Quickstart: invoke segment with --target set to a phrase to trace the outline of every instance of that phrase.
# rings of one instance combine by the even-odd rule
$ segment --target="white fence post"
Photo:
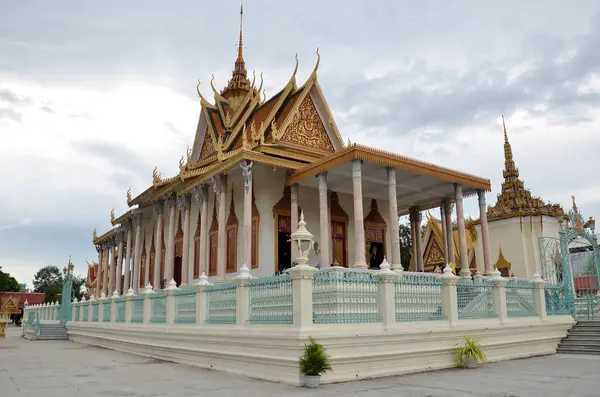
[[[196,289],[196,325],[204,325],[206,317],[206,290],[209,285],[208,279],[204,272],[203,272],[196,283],[192,287]]]
[[[117,309],[116,300],[120,297],[116,289],[111,297],[111,316],[110,321],[113,325],[116,321],[117,313]]]
[[[88,321],[91,322],[93,321],[93,308],[95,300],[95,298],[93,294],[90,297],[89,301],[88,310]]]
[[[494,307],[497,317],[501,322],[505,322],[508,318],[507,310],[506,287],[508,280],[502,277],[500,272],[498,269],[494,269],[491,273],[492,279],[494,284],[493,287]]]
[[[252,278],[251,273],[244,262],[242,266],[233,280],[236,286],[236,324],[239,326],[244,326],[247,324],[249,317],[249,279]]]
[[[532,282],[534,286],[533,294],[533,298],[535,306],[536,314],[540,319],[544,320],[547,315],[546,309],[545,294],[545,285],[548,283],[540,277],[542,276],[536,268],[532,278]]]
[[[101,323],[104,321],[104,305],[107,304],[107,299],[104,292],[102,292],[100,299],[100,301],[98,307],[98,322]]]
[[[303,264],[288,269],[288,273],[292,279],[293,309],[293,324],[295,328],[302,329],[311,327],[313,324],[313,285],[312,281],[317,269],[309,265]]]
[[[175,281],[173,279],[167,283],[167,287],[165,290],[166,298],[165,296],[166,302],[166,325],[170,325],[174,324],[175,316],[175,300],[174,293],[178,288]]]
[[[76,315],[78,308],[78,301],[76,297],[74,297],[72,307],[72,320],[70,321],[76,321]]]
[[[126,295],[125,296],[126,299],[125,304],[125,316],[124,323],[127,324],[131,324],[132,310],[132,305],[131,298],[136,295],[135,294],[132,288],[129,288]]]
[[[380,314],[385,327],[395,323],[396,319],[395,290],[396,283],[401,274],[390,270],[390,265],[384,257],[384,259],[380,266],[380,270],[377,274],[379,281],[379,296]]]
[[[452,270],[447,263],[444,268],[442,277],[443,281],[443,314],[448,321],[451,328],[453,326],[458,322],[458,311],[457,288],[457,284],[460,278],[452,273]]]
[[[84,315],[84,304],[86,301],[85,296],[82,296],[82,298],[80,302],[80,308],[79,306],[80,314],[80,321],[83,322],[86,317]]]
[[[147,326],[150,322],[151,316],[151,302],[149,298],[153,293],[152,285],[149,282],[142,291],[141,293],[144,297],[143,306],[143,324]]]

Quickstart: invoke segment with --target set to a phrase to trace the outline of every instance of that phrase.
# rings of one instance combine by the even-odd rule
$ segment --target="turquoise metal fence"
[[[196,289],[179,289],[174,292],[174,308],[175,306],[174,321],[177,324],[195,324],[196,320]]]
[[[89,321],[89,301],[88,303],[87,301],[83,303],[83,317],[82,321],[86,321],[85,322]]]
[[[210,285],[207,288],[206,292],[207,312],[206,323],[211,324],[236,324],[236,289],[235,284],[231,282],[226,283],[222,283]]]
[[[313,279],[313,322],[317,324],[334,323],[372,323],[381,321],[379,309],[379,281],[375,273],[363,271],[353,271],[341,269],[325,269],[316,273]]]
[[[151,311],[150,322],[153,323],[163,324],[166,323],[166,294],[163,292],[156,292],[150,295],[149,294],[150,304],[150,309]]]
[[[103,301],[102,308],[103,306],[103,322],[110,322],[111,320],[111,300],[107,299],[108,300]]]
[[[398,279],[395,286],[395,303],[396,321],[401,322],[410,322],[440,320],[446,319],[443,313],[443,280],[441,275],[432,275],[428,273],[413,273],[405,272],[403,276]]]
[[[254,324],[293,324],[293,300],[292,281],[290,275],[279,275],[277,276],[263,277],[249,280],[249,323]]]
[[[125,315],[126,303],[125,298],[121,297],[120,297],[116,299],[116,311],[117,309],[115,320],[116,322],[121,323],[125,321]]]
[[[557,284],[547,284],[545,287],[545,291],[546,311],[548,316],[559,315],[568,315],[572,314],[572,303],[573,299],[571,295],[570,289],[564,282]]]
[[[90,321],[96,321],[96,323],[99,319],[99,302],[97,301],[93,301],[92,304],[92,320]]]
[[[493,290],[493,281],[490,279],[484,279],[477,283],[474,283],[473,280],[465,280],[463,279],[458,281],[457,290],[458,314],[459,319],[477,319],[492,318],[496,317]]]
[[[131,323],[143,323],[144,315],[144,296],[136,296],[130,297],[131,301],[132,310],[131,317]]]
[[[506,293],[507,315],[509,317],[521,317],[536,316],[536,313],[534,299],[534,285],[531,281],[511,278],[506,286]]]

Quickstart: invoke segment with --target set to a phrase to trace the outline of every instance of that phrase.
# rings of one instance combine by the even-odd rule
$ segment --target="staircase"
[[[66,325],[58,323],[46,324],[40,324],[39,336],[40,337],[36,338],[35,333],[35,329],[34,325],[28,324],[24,331],[24,338],[32,340],[68,340],[69,338],[67,332]]]
[[[600,320],[587,320],[585,321],[579,321],[568,333],[567,337],[560,342],[556,353],[565,354],[577,354],[600,355]]]

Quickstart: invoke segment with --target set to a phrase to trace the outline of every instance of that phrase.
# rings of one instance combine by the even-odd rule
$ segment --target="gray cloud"
[[[75,150],[104,160],[118,169],[126,171],[130,178],[132,175],[147,174],[150,168],[150,164],[138,153],[122,145],[112,143],[104,141],[90,140],[88,141],[81,141],[73,142],[72,145]]]

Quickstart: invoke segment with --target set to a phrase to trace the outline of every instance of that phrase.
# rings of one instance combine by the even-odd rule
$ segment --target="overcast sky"
[[[288,1],[246,0],[244,7],[244,55],[248,69],[263,72],[267,96],[275,94],[289,79],[297,52],[300,60],[299,83],[308,77],[314,65],[318,46],[322,57],[318,78],[344,138],[492,179],[493,192],[486,197],[493,205],[502,180],[503,140],[500,114],[505,113],[514,156],[526,186],[536,195],[569,208],[572,192],[585,216],[600,216],[600,180],[595,176],[600,145],[600,5],[599,1],[394,1]],[[149,186],[155,164],[164,176],[177,174],[179,159],[193,140],[199,108],[194,82],[201,79],[206,97],[212,97],[208,83],[213,73],[217,87],[225,86],[235,61],[239,19],[239,1],[37,1],[0,1],[0,264],[21,282],[30,282],[36,269],[47,264],[65,265],[71,253],[78,272],[86,274],[85,262],[98,256],[90,240],[93,228],[102,233],[108,230],[111,207],[119,214],[126,210],[126,190],[131,186],[134,196]],[[476,199],[469,199],[465,210],[478,217]]]

